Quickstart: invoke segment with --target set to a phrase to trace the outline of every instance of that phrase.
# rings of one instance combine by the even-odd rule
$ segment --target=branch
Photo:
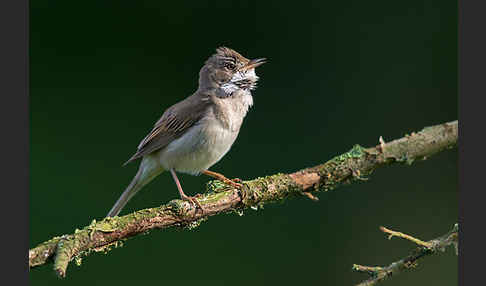
[[[174,226],[193,228],[211,216],[228,212],[238,212],[249,207],[258,208],[267,203],[278,201],[295,196],[305,196],[317,200],[312,193],[324,192],[355,181],[362,181],[378,167],[398,163],[412,164],[415,160],[423,160],[443,150],[457,146],[458,134],[458,121],[451,122],[425,128],[421,131],[387,143],[380,137],[380,145],[366,149],[356,144],[349,152],[338,156],[323,164],[301,170],[291,174],[278,174],[241,182],[244,186],[239,190],[217,181],[209,181],[206,187],[206,193],[198,195],[198,200],[204,208],[204,214],[186,201],[175,200],[156,208],[143,209],[121,217],[106,218],[98,222],[94,219],[91,224],[71,234],[53,238],[29,250],[29,268],[44,264],[53,258],[55,270],[60,277],[64,277],[69,262],[74,259],[79,263],[82,256],[94,251],[107,251],[113,246],[118,246],[124,239],[155,229],[162,229]]]
[[[356,285],[359,286],[370,286],[383,281],[400,273],[402,270],[413,269],[418,265],[417,260],[423,257],[445,251],[445,248],[452,244],[455,246],[456,255],[458,255],[458,235],[459,228],[457,222],[451,231],[441,237],[425,242],[413,237],[412,236],[390,230],[384,227],[379,228],[384,232],[390,234],[388,238],[389,239],[394,236],[400,237],[411,241],[420,246],[413,251],[413,252],[406,257],[402,259],[392,263],[388,266],[384,267],[373,267],[354,264],[352,269],[356,271],[369,274],[371,278]]]

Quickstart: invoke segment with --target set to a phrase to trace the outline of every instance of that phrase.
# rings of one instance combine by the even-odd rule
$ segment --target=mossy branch
[[[365,266],[354,264],[352,269],[358,272],[366,273],[371,276],[371,278],[356,285],[359,286],[371,286],[395,276],[405,270],[410,270],[416,268],[417,264],[417,260],[423,257],[445,251],[447,246],[454,245],[457,256],[458,252],[458,245],[459,227],[457,222],[452,229],[447,234],[432,240],[425,242],[406,234],[390,230],[384,227],[379,227],[382,231],[389,234],[388,238],[390,239],[394,236],[400,237],[411,241],[420,246],[410,254],[404,258],[394,262],[387,266],[383,267],[376,266],[376,267]]]
[[[221,213],[239,211],[248,207],[257,208],[267,203],[281,200],[294,196],[305,196],[317,201],[314,194],[331,190],[343,184],[365,180],[377,167],[398,163],[410,164],[416,160],[423,160],[443,150],[457,146],[458,136],[458,121],[451,122],[425,128],[421,131],[387,143],[380,137],[380,145],[366,149],[356,144],[349,152],[338,156],[323,164],[301,170],[291,174],[277,174],[242,182],[243,186],[241,190],[235,189],[218,181],[209,181],[206,192],[200,195],[198,199],[204,209],[204,213],[186,201],[174,200],[160,207],[141,210],[121,217],[106,218],[98,222],[95,220],[88,226],[71,234],[53,238],[29,250],[29,268],[45,264],[48,260],[54,259],[54,269],[60,277],[64,277],[69,263],[74,259],[78,262],[80,257],[94,251],[106,251],[127,238],[155,229],[161,229],[173,226],[193,228],[209,217]]]

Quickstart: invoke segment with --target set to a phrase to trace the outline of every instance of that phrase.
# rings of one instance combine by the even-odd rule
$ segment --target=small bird
[[[194,204],[202,210],[202,207],[196,198],[188,196],[184,193],[176,173],[180,172],[194,175],[205,174],[237,188],[241,188],[241,184],[227,178],[221,174],[208,170],[228,152],[237,137],[244,118],[253,103],[251,91],[255,89],[259,78],[255,72],[255,68],[266,62],[265,58],[250,60],[244,57],[237,52],[227,47],[218,47],[215,52],[205,63],[199,73],[199,85],[197,91],[183,100],[169,107],[155,124],[152,130],[139,144],[136,152],[124,165],[142,157],[138,172],[107,215],[111,217],[118,215],[127,202],[143,187],[164,171],[169,171],[173,177],[181,198]]]

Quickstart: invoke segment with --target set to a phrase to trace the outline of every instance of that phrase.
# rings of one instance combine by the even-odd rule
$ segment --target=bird
[[[255,73],[255,69],[266,62],[266,58],[247,59],[233,49],[223,46],[218,48],[206,61],[199,73],[198,88],[193,94],[166,109],[147,136],[140,142],[135,153],[123,166],[136,160],[141,159],[137,173],[108,213],[107,217],[117,216],[132,197],[153,179],[165,171],[170,172],[179,192],[180,198],[195,205],[197,209],[204,210],[196,198],[185,194],[176,173],[184,173],[194,175],[205,174],[239,189],[243,186],[235,180],[228,179],[222,174],[207,170],[216,163],[228,152],[238,136],[241,126],[246,115],[253,103],[252,91],[256,89],[259,78]]]

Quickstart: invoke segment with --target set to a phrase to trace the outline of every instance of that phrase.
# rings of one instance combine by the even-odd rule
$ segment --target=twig
[[[446,247],[452,244],[455,246],[456,256],[458,253],[458,235],[459,227],[457,223],[456,223],[451,231],[441,237],[425,242],[408,235],[381,227],[379,228],[384,232],[389,234],[389,239],[393,236],[397,236],[411,241],[419,245],[413,252],[406,257],[390,264],[390,265],[383,267],[375,266],[377,267],[366,266],[354,264],[352,269],[358,272],[366,273],[371,276],[371,278],[356,285],[359,286],[370,286],[383,281],[396,275],[404,270],[413,269],[418,265],[417,260],[425,256],[431,255],[440,252],[444,252]]]
[[[291,174],[279,174],[242,182],[243,186],[240,190],[216,181],[211,181],[207,184],[206,193],[199,196],[198,200],[204,208],[205,212],[196,211],[195,207],[186,201],[174,200],[160,207],[141,210],[121,217],[106,218],[98,222],[94,220],[90,225],[72,234],[56,237],[29,250],[29,264],[30,268],[44,264],[54,257],[54,268],[60,277],[64,277],[69,262],[93,251],[106,251],[113,247],[118,246],[119,242],[128,238],[157,228],[161,229],[173,226],[193,228],[211,216],[228,212],[238,212],[249,207],[256,208],[266,203],[278,201],[291,197],[310,194],[309,198],[313,198],[316,193],[331,190],[341,185],[357,181],[362,181],[378,167],[396,163],[403,163],[410,164],[416,160],[423,160],[445,149],[456,147],[458,138],[458,121],[451,122],[425,128],[420,132],[386,143],[382,142],[375,147],[367,148],[356,145],[348,152],[336,157],[325,163],[317,166],[304,169]],[[382,151],[386,145],[386,156]]]
[[[388,238],[389,240],[394,236],[400,237],[411,241],[419,245],[427,248],[431,248],[432,246],[430,243],[422,241],[423,240],[418,239],[406,234],[399,232],[394,231],[381,226],[380,229],[382,231],[389,234]]]

